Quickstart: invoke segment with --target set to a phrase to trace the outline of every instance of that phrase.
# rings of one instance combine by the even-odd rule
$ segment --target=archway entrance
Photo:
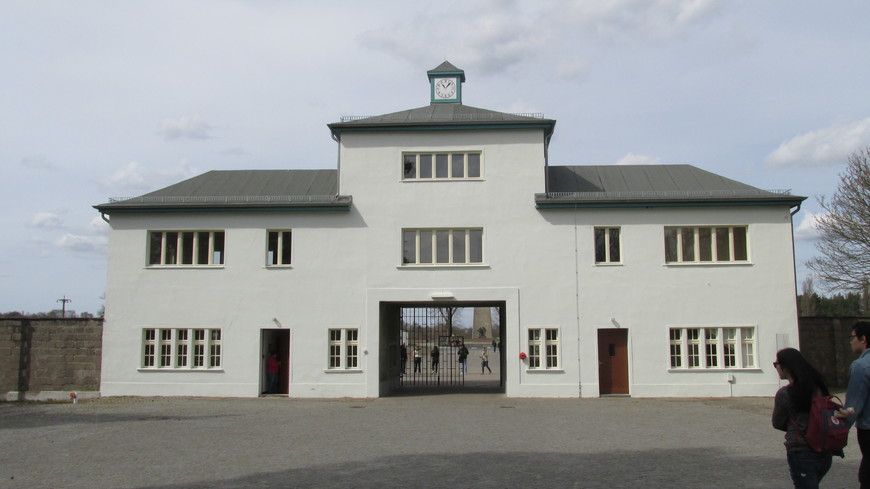
[[[505,322],[505,306],[503,302],[434,304],[430,303],[381,303],[381,342],[386,351],[382,352],[381,377],[382,395],[414,395],[438,393],[504,392],[505,385],[502,326]]]

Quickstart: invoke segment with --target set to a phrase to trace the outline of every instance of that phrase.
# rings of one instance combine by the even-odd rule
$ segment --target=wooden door
[[[627,329],[600,329],[598,333],[599,378],[600,394],[605,395],[619,394],[624,395],[629,395],[627,337]]]

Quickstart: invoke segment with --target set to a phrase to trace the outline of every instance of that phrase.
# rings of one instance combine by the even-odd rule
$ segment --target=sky
[[[804,263],[816,254],[814,218],[823,212],[817,197],[833,195],[849,154],[870,144],[870,28],[870,3],[865,0],[567,0],[318,1],[239,0],[68,1],[0,0],[0,224],[0,312],[48,312],[70,299],[66,310],[97,313],[103,304],[109,227],[92,206],[116,197],[134,197],[211,170],[248,169],[335,169],[337,151],[326,125],[345,116],[376,115],[429,105],[428,71],[446,60],[465,71],[464,104],[504,112],[537,112],[558,122],[549,149],[550,165],[688,164],[764,189],[785,189],[807,198],[794,218],[798,289],[808,273]]]

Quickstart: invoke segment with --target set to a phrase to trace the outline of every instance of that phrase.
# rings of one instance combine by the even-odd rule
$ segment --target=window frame
[[[224,266],[226,261],[226,231],[217,229],[203,230],[186,230],[148,230],[146,241],[146,268],[219,268]],[[205,236],[206,242],[202,244]],[[159,249],[154,248],[159,245]]]
[[[681,372],[690,371],[697,372],[745,370],[758,370],[757,353],[757,326],[711,326],[695,325],[691,326],[668,326],[668,368],[670,372]]]
[[[483,150],[471,150],[467,151],[417,151],[401,152],[401,180],[406,182],[457,181],[476,181],[483,180],[484,173]],[[462,155],[462,176],[456,176],[456,157]],[[477,176],[469,176],[475,168]],[[413,176],[408,176],[410,168],[413,172]],[[442,171],[440,162],[444,163]]]
[[[663,230],[664,254],[664,263],[670,265],[747,264],[751,263],[749,231],[749,225],[705,225],[703,226],[665,226]],[[727,257],[724,257],[722,236],[723,232],[727,232]]]
[[[483,227],[470,227],[466,228],[401,228],[401,266],[409,268],[418,267],[485,266],[485,232]],[[413,247],[414,261],[410,261],[411,244]],[[410,243],[409,235],[413,233],[413,244]],[[458,261],[460,253],[463,261]],[[426,259],[431,261],[422,261]]]
[[[561,342],[561,332],[559,327],[549,326],[536,327],[528,328],[527,332],[528,362],[527,371],[534,372],[556,371],[559,372],[563,371],[562,363]]]
[[[360,363],[360,334],[359,327],[330,327],[327,331],[327,345],[326,372],[358,372],[362,370]]]
[[[222,328],[142,328],[142,345],[140,349],[140,371],[223,371],[222,338]],[[202,360],[196,360],[201,355]]]
[[[622,237],[621,226],[593,226],[593,256],[595,265],[619,265],[623,263]],[[613,259],[612,254],[614,247],[612,242],[614,231],[616,232],[616,250],[618,257]],[[600,253],[599,247],[603,248],[603,260],[599,260]],[[599,231],[602,236],[599,241]]]
[[[265,257],[266,268],[291,268],[293,264],[293,233],[292,229],[266,229]],[[275,234],[275,250],[272,249],[272,235]],[[285,241],[289,237],[289,245]],[[284,263],[285,258],[289,261]]]

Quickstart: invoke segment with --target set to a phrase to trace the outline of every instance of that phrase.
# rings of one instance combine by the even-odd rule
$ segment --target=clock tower
[[[441,103],[461,103],[461,84],[465,82],[465,75],[463,70],[457,68],[447,61],[437,67],[427,72],[430,83],[430,99],[432,104]]]

